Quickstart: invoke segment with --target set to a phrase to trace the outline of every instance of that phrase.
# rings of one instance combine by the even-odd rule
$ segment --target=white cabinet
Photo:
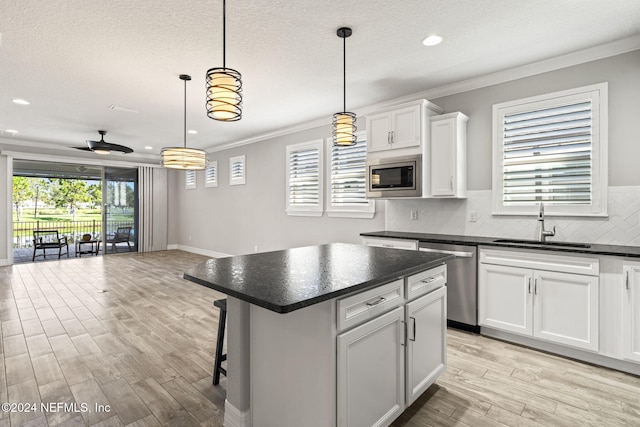
[[[479,322],[481,326],[487,326],[506,331],[528,335],[532,335],[532,313],[531,294],[529,290],[531,282],[531,270],[529,269],[481,263],[479,267]]]
[[[640,362],[640,263],[625,262],[623,265],[623,291],[622,306],[623,336],[622,340],[623,346],[623,357],[628,360]]]
[[[592,351],[598,351],[599,294],[598,259],[556,255],[552,252],[536,253],[517,251],[480,250],[479,303],[479,321],[480,325]],[[576,274],[570,271],[590,272],[586,274]]]
[[[418,250],[418,241],[409,239],[395,239],[391,238],[371,237],[365,236],[361,238],[364,245],[370,246],[383,247],[400,249],[413,250]]]
[[[338,412],[338,426],[358,427],[363,426],[387,426],[404,411],[405,405],[404,394],[405,362],[404,347],[405,343],[404,328],[404,307],[399,307],[390,312],[338,336],[337,392]]]
[[[468,117],[459,112],[430,117],[430,157],[431,197],[453,197],[462,198],[466,197],[466,125]]]
[[[425,391],[446,370],[446,265],[441,265],[373,289],[337,300],[338,331],[337,344],[337,425],[353,427],[368,426],[387,426]],[[399,299],[409,295],[410,301]]]
[[[440,288],[406,304],[406,323],[408,331],[406,345],[407,362],[406,393],[407,406],[411,404],[446,370],[446,286]]]
[[[422,129],[421,106],[416,104],[403,107],[367,116],[367,145],[368,151],[377,151],[413,147],[417,147],[421,146]]]
[[[421,147],[425,146],[428,130],[427,118],[432,115],[442,113],[441,109],[425,100],[418,100],[371,113],[366,116],[367,148],[368,153],[391,151],[393,156],[413,154],[422,154]]]

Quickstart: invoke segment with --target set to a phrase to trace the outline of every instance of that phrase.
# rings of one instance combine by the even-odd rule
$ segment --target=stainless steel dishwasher
[[[419,251],[450,254],[455,255],[455,258],[447,262],[447,322],[449,326],[474,332],[479,332],[479,327],[477,323],[477,247],[474,246],[419,242]]]

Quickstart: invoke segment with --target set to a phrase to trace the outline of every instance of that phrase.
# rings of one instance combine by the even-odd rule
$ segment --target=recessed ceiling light
[[[422,41],[423,45],[428,46],[433,46],[437,45],[441,43],[443,39],[442,37],[434,34],[427,37]]]
[[[13,103],[21,105],[28,105],[31,103],[28,101],[23,99],[17,98],[12,100]]]
[[[150,150],[154,148],[151,146],[146,146],[144,147],[146,150]]]
[[[6,129],[5,132],[10,134],[14,134],[18,133],[18,131],[13,129]]]
[[[199,132],[196,130],[188,130],[188,133],[191,134],[196,134]]]

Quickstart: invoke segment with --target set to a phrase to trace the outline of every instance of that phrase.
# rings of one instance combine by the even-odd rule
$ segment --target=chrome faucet
[[[555,236],[556,227],[554,225],[552,230],[545,230],[544,219],[544,206],[542,201],[540,204],[537,220],[540,222],[539,235],[538,239],[541,243],[546,241],[546,237],[550,237]]]

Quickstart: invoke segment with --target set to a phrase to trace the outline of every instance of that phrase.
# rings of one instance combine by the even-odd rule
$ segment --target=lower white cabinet
[[[404,347],[405,343],[404,324],[404,307],[398,307],[392,311],[338,336],[337,392],[338,410],[338,426],[388,426],[405,409],[404,388],[405,364]]]
[[[434,290],[424,287],[413,292],[405,291],[402,295],[415,295],[414,299],[394,308],[389,307],[385,313],[364,322],[339,334],[337,338],[337,425],[348,427],[388,426],[446,370],[446,288],[444,284],[446,276],[446,266],[440,266],[404,279],[405,286],[410,287],[419,279],[434,283],[439,280],[440,286]],[[384,308],[387,298],[377,299],[366,291],[338,301],[338,325],[350,323],[339,322],[351,306],[356,311],[359,297],[373,312]],[[385,286],[395,288],[395,281]]]
[[[522,252],[481,251],[481,261],[479,269],[479,325],[514,333],[530,336],[552,342],[598,352],[599,330],[599,279],[597,273],[597,259],[582,262],[571,257],[564,257],[552,254],[532,255]],[[568,270],[584,268],[596,275],[566,273],[552,270],[561,269],[564,259]],[[545,262],[545,257],[549,257],[549,263]],[[501,262],[495,264],[483,261]]]
[[[407,326],[406,357],[407,362],[406,391],[407,406],[411,405],[446,369],[446,331],[446,300],[446,287],[442,287],[411,302],[406,305],[406,322]]]
[[[622,300],[623,336],[623,357],[628,360],[640,362],[640,263],[625,262],[623,265],[623,296]]]

